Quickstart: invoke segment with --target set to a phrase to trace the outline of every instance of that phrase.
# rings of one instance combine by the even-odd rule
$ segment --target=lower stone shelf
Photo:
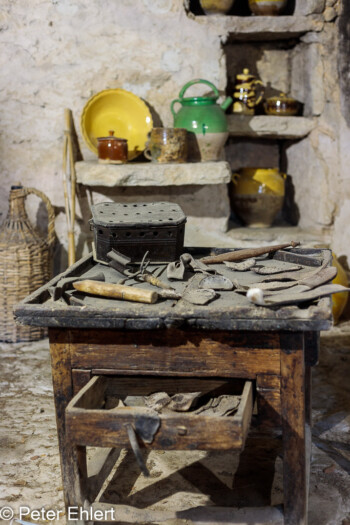
[[[89,186],[124,187],[147,186],[171,186],[225,184],[230,182],[231,178],[231,170],[229,164],[224,161],[173,164],[139,163],[130,163],[118,165],[104,164],[100,164],[96,161],[82,161],[75,164],[77,178],[77,182]]]

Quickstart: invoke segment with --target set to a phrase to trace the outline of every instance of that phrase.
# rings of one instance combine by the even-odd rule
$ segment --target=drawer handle
[[[150,475],[149,471],[146,465],[142,456],[140,448],[137,440],[137,436],[133,427],[130,423],[125,424],[127,431],[130,444],[136,458],[138,464],[142,473],[143,473],[145,477],[149,477]]]

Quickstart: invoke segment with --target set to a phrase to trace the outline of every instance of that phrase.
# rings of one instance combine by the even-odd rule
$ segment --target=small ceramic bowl
[[[267,115],[284,116],[292,116],[297,115],[300,109],[300,103],[296,100],[291,97],[289,97],[282,92],[280,95],[268,98],[264,103],[264,110]]]

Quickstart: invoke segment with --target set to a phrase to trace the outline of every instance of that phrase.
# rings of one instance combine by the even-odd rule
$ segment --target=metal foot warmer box
[[[148,251],[148,258],[156,262],[169,262],[178,259],[183,250],[186,217],[181,208],[176,204],[168,202],[136,203],[121,203],[105,202],[91,206],[92,216],[90,226],[94,233],[95,257],[97,261],[108,263],[107,253],[114,249],[131,258],[132,262],[140,262],[144,255]]]

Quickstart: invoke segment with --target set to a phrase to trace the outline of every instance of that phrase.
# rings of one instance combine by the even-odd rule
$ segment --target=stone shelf
[[[278,225],[267,228],[250,228],[236,225],[229,223],[227,232],[214,232],[207,229],[204,230],[200,225],[190,223],[186,225],[185,236],[185,246],[205,246],[210,247],[215,246],[219,248],[242,248],[263,246],[284,243],[294,241],[299,241],[302,248],[329,247],[331,242],[331,233],[330,229],[324,228],[317,229],[311,228],[302,228],[298,226],[282,225]]]
[[[139,163],[129,163],[121,165],[100,164],[96,161],[83,161],[75,163],[77,179],[77,182],[89,186],[122,187],[149,186],[172,186],[225,184],[231,181],[231,170],[229,165],[226,161],[171,164]]]
[[[308,135],[317,125],[317,120],[313,118],[286,116],[288,117],[260,115],[256,116],[240,115],[230,115],[228,118],[228,128],[231,136],[242,137],[250,137],[255,138],[260,137],[270,139],[299,139]]]
[[[324,24],[324,20],[322,15],[295,16],[223,16],[218,15],[206,16],[200,16],[188,15],[199,24],[205,25],[218,35],[225,44],[226,39],[233,40],[267,40],[286,39],[298,37],[310,31],[317,32],[322,31]]]

